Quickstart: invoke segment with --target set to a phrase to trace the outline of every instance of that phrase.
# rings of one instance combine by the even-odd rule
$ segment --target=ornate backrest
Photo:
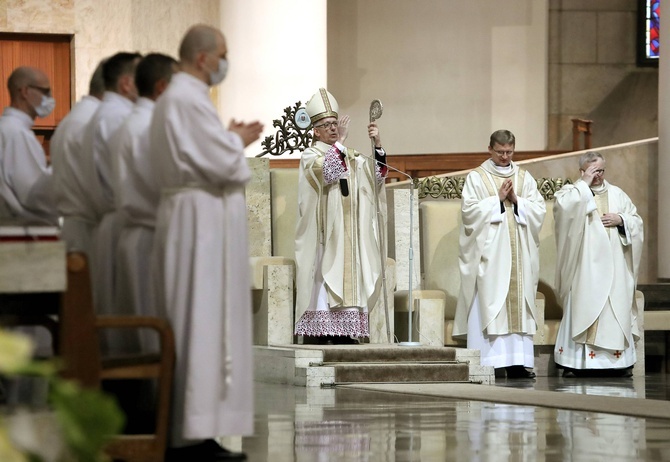
[[[273,136],[266,136],[262,143],[263,151],[255,157],[262,157],[267,154],[276,156],[297,151],[301,152],[311,145],[312,135],[309,131],[311,125],[306,112],[300,101],[291,106],[284,108],[284,114],[281,119],[274,119],[272,124],[277,130]]]
[[[460,199],[465,181],[466,176],[442,177],[433,177],[420,178],[414,182],[417,190],[419,199],[430,198],[437,199],[441,198],[448,199]],[[540,178],[536,180],[539,191],[545,200],[553,200],[555,192],[559,190],[563,185],[572,183],[571,179],[555,178]]]

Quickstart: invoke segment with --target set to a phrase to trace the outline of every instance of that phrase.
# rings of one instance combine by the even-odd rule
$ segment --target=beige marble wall
[[[421,287],[420,251],[420,237],[419,222],[418,199],[416,191],[412,192],[408,189],[395,189],[387,188],[388,237],[387,248],[389,257],[395,259],[397,290],[409,290],[410,278],[413,290]],[[410,273],[410,254],[411,258],[411,276]]]
[[[87,93],[90,76],[100,59],[120,51],[160,52],[176,56],[180,40],[187,28],[196,23],[204,23],[219,26],[220,0],[202,0],[186,2],[179,0],[49,0],[0,0],[0,32],[73,34],[73,74],[75,93],[72,100],[77,100]]]
[[[493,9],[487,0],[456,1],[434,0],[339,0],[328,2],[328,88],[338,100],[341,114],[349,114],[352,120],[347,144],[365,152],[369,150],[366,127],[369,119],[369,105],[374,98],[384,103],[384,115],[378,122],[385,148],[390,155],[480,151],[493,131],[503,127],[512,130],[528,150],[545,149],[547,122],[547,34],[548,0],[499,0]]]
[[[271,234],[272,228],[271,219],[270,175],[269,168],[269,159],[261,158],[248,158],[248,164],[252,174],[252,177],[246,188],[246,201],[247,205],[249,252],[250,257],[266,257],[271,255],[272,251],[272,238]]]

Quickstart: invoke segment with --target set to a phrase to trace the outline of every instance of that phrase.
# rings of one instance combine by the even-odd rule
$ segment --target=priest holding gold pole
[[[385,238],[379,239],[386,231],[386,200],[384,183],[387,172],[385,165],[386,154],[381,145],[381,140],[377,124],[373,122],[367,125],[368,135],[374,144],[375,160],[343,145],[348,135],[350,120],[348,116],[339,117],[338,104],[332,94],[322,88],[307,102],[306,107],[314,132],[314,144],[301,154],[299,189],[299,206],[296,239],[297,290],[295,335],[302,336],[304,341],[324,344],[341,343],[358,343],[360,338],[369,337],[369,308],[374,307],[382,292],[382,271],[380,254],[386,259]],[[383,229],[378,230],[377,209],[375,202],[375,189],[379,199],[379,208],[384,215],[381,221]]]

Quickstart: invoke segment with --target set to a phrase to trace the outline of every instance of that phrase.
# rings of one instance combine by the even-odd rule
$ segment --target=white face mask
[[[220,58],[218,68],[216,71],[210,71],[209,76],[210,74],[210,85],[212,86],[220,84],[225,78],[228,70],[228,62],[225,58]]]
[[[34,108],[39,118],[43,118],[47,117],[54,109],[56,104],[55,99],[51,96],[42,95],[42,99],[40,104],[38,106],[34,106]]]

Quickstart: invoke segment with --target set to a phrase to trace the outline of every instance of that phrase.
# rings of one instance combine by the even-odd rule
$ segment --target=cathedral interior
[[[178,0],[68,1],[0,0],[0,80],[5,81],[19,53],[31,56],[59,76],[53,92],[59,102],[53,115],[34,128],[47,153],[50,135],[73,103],[86,93],[88,79],[100,58],[122,49],[176,54],[179,38],[189,25],[202,22],[222,27],[231,48],[231,76],[210,94],[222,117],[263,118],[265,140],[246,149],[254,176],[247,191],[254,304],[254,436],[220,438],[225,447],[245,452],[249,461],[365,461],[510,460],[521,461],[670,460],[670,248],[659,231],[670,225],[670,208],[665,204],[670,186],[663,178],[670,165],[664,154],[670,132],[668,65],[640,54],[645,45],[643,12],[651,2],[632,0],[518,0],[465,2],[382,0],[211,0],[185,3]],[[369,345],[302,346],[293,335],[293,267],[299,154],[278,149],[275,136],[298,107],[319,87],[327,86],[356,124],[349,139],[362,150],[370,146],[365,131],[370,101],[377,98],[384,102],[384,115],[378,121],[392,168],[386,187],[389,200],[389,307],[380,302],[371,311]],[[466,174],[485,159],[489,133],[503,127],[517,134],[515,160],[536,178],[549,210],[539,238],[541,263],[537,302],[542,314],[534,339],[537,378],[512,380],[479,365],[479,356],[451,337],[458,289],[458,231],[460,224],[460,194]],[[628,192],[646,226],[636,296],[644,308],[639,319],[642,328],[632,377],[563,377],[553,360],[553,348],[562,313],[556,297],[556,252],[552,209],[554,192],[578,177],[577,158],[593,148],[607,156],[607,179]],[[65,291],[63,262],[50,258],[30,268],[45,292]],[[68,354],[79,355],[94,338],[75,322],[65,343]],[[26,256],[0,251],[0,294],[16,279],[11,264]],[[97,364],[90,382],[98,386],[102,371]],[[364,359],[330,359],[353,351]],[[450,357],[430,357],[436,350],[449,350]],[[4,297],[5,315],[14,301]],[[48,297],[38,303],[54,304]]]

